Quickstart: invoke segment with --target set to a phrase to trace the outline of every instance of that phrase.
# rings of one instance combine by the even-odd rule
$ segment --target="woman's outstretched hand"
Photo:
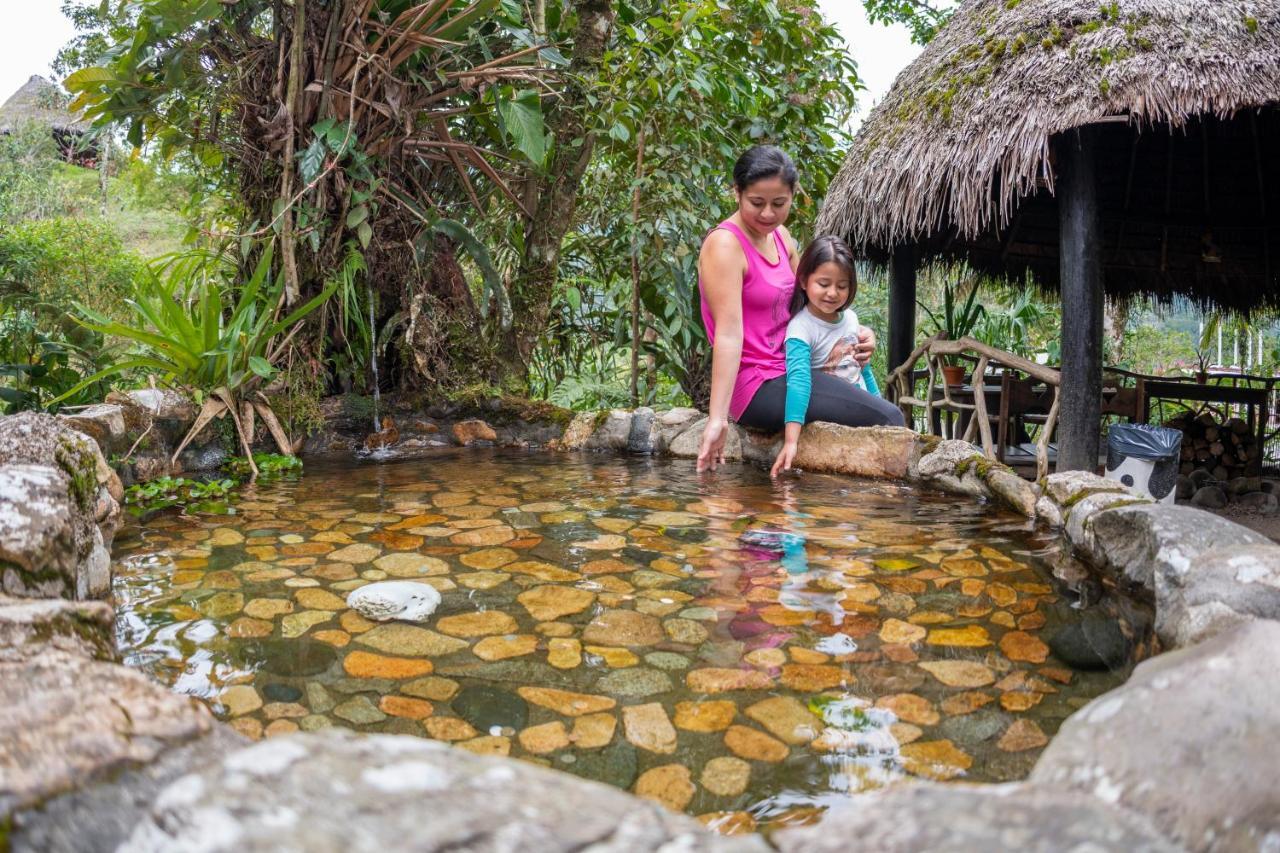
[[[726,420],[713,420],[709,419],[704,430],[696,465],[697,472],[702,472],[706,470],[713,470],[720,464],[724,463],[724,451],[728,430],[728,424]]]
[[[793,442],[786,442],[782,447],[778,454],[770,472],[771,478],[777,478],[782,471],[790,470],[797,451],[797,444]]]
[[[874,333],[869,327],[861,326],[858,332],[858,340],[854,352],[855,358],[859,366],[865,366],[871,359],[877,344],[876,338]]]

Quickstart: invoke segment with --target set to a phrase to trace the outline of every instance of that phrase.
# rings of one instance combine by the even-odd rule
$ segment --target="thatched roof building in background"
[[[0,106],[0,134],[10,134],[23,125],[34,124],[48,128],[65,159],[91,165],[97,154],[97,143],[89,134],[91,123],[78,118],[67,110],[67,98],[58,86],[38,75],[34,75]]]
[[[77,118],[67,110],[67,98],[55,84],[38,75],[34,75],[0,106],[0,132],[10,132],[19,125],[26,122],[37,122],[58,131],[82,133],[90,129],[89,123]]]
[[[1204,304],[1245,311],[1263,305],[1280,305],[1280,2],[1261,0],[968,0],[869,116],[828,192],[818,231],[846,236],[866,258],[885,263],[896,247],[911,246],[918,260],[965,260],[982,272],[1018,280],[1030,273],[1041,287],[1057,288],[1059,280],[1056,146],[1069,130],[1095,125],[1104,289],[1110,295],[1147,294],[1166,299],[1180,294]]]

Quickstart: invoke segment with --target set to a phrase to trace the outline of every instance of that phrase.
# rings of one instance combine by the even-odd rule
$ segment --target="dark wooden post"
[[[1096,129],[1087,127],[1065,133],[1058,146],[1058,195],[1060,226],[1060,266],[1062,317],[1061,362],[1062,375],[1060,420],[1057,432],[1058,446],[1057,471],[1080,470],[1095,472],[1098,464],[1101,416],[1103,311],[1100,222],[1096,179]]]
[[[900,245],[893,248],[889,268],[889,287],[887,368],[891,371],[906,361],[915,345],[916,319],[916,253],[914,245]]]

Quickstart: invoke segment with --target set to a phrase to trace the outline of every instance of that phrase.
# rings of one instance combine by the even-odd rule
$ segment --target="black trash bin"
[[[1108,430],[1106,477],[1120,482],[1162,503],[1174,503],[1180,458],[1181,431],[1169,428],[1140,424],[1115,424]]]

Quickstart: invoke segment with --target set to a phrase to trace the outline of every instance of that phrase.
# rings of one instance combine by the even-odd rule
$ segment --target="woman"
[[[791,158],[774,146],[756,146],[744,153],[735,164],[733,175],[737,211],[708,234],[699,253],[699,283],[703,321],[713,348],[710,410],[697,461],[697,471],[715,468],[722,460],[730,415],[743,426],[774,432],[783,428],[786,391],[784,343],[799,248],[785,227],[799,177]],[[903,425],[902,413],[890,403],[838,379],[820,374],[814,376],[807,418],[852,426]],[[876,344],[873,333],[863,326],[854,355],[862,365],[869,360]]]

